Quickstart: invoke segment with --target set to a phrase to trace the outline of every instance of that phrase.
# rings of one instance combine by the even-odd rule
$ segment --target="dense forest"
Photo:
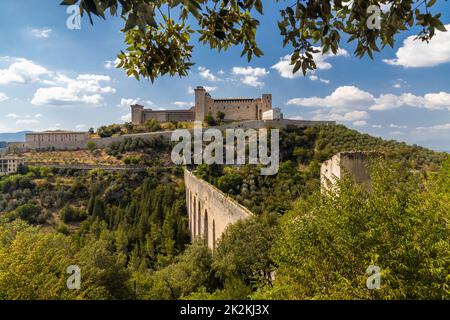
[[[130,159],[130,164],[145,165],[141,172],[108,172],[100,170],[85,171],[36,167],[22,168],[18,174],[0,178],[0,299],[393,299],[426,298],[449,299],[450,249],[450,161],[448,155],[392,141],[384,141],[340,126],[330,127],[290,128],[281,132],[281,161],[278,176],[263,177],[256,166],[227,167],[202,165],[197,168],[197,174],[217,186],[256,213],[255,217],[229,227],[213,253],[199,240],[192,243],[188,233],[182,167],[171,167],[167,160],[171,146],[161,141],[126,140],[112,145],[107,151],[116,157]],[[387,156],[372,168],[373,192],[368,192],[348,178],[339,182],[339,197],[319,192],[319,164],[336,153],[349,150],[381,151]],[[71,265],[80,265],[82,276],[81,290],[68,290],[66,286],[66,268]],[[380,290],[368,290],[366,286],[366,270],[369,265],[381,266],[382,286]]]

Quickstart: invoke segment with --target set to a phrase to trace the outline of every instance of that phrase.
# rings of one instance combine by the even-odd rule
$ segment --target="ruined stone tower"
[[[321,184],[322,190],[329,190],[335,186],[337,181],[347,175],[353,179],[358,183],[364,186],[367,190],[371,190],[370,163],[370,158],[376,155],[376,153],[370,152],[350,152],[342,152],[337,154],[330,159],[321,164]]]

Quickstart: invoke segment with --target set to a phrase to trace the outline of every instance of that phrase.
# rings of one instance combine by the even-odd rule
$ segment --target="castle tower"
[[[321,164],[321,181],[322,191],[332,189],[336,185],[337,181],[345,176],[351,177],[354,181],[363,186],[366,190],[371,191],[370,163],[372,158],[380,155],[375,152],[352,152],[342,152],[337,154],[330,159]]]
[[[144,108],[142,105],[134,104],[136,105],[131,105],[131,122],[136,125],[142,124],[144,119],[143,118]]]
[[[272,109],[272,94],[262,94],[262,111],[263,113]]]
[[[204,87],[200,86],[199,86],[194,89],[195,95],[195,120],[198,121],[203,121],[206,115],[206,97],[207,93]]]

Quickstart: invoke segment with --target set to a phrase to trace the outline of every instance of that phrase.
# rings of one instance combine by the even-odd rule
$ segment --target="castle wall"
[[[244,120],[261,120],[264,112],[272,109],[272,94],[263,94],[261,98],[251,99],[240,99],[236,98],[224,99],[215,99],[202,87],[197,87],[195,90],[195,119],[202,122],[209,113],[214,117],[216,117],[218,112],[221,112],[225,114],[225,120],[241,121]]]
[[[143,119],[142,123],[148,120],[153,119],[159,122],[180,121],[184,122],[189,121],[194,121],[195,115],[193,110],[160,110],[155,111],[153,110],[144,110],[143,115]]]
[[[192,239],[199,238],[203,238],[208,246],[213,249],[222,235],[225,231],[228,225],[233,224],[240,220],[247,219],[253,215],[250,211],[210,184],[198,178],[188,170],[185,170],[184,177],[186,188],[186,201],[189,220],[189,227]]]

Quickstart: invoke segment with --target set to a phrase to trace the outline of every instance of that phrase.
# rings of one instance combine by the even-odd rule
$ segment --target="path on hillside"
[[[133,171],[137,172],[142,171],[146,169],[145,167],[127,166],[118,166],[98,165],[76,164],[62,164],[52,163],[30,162],[25,162],[25,165],[29,166],[44,167],[62,169],[88,170],[94,170],[117,171]]]

